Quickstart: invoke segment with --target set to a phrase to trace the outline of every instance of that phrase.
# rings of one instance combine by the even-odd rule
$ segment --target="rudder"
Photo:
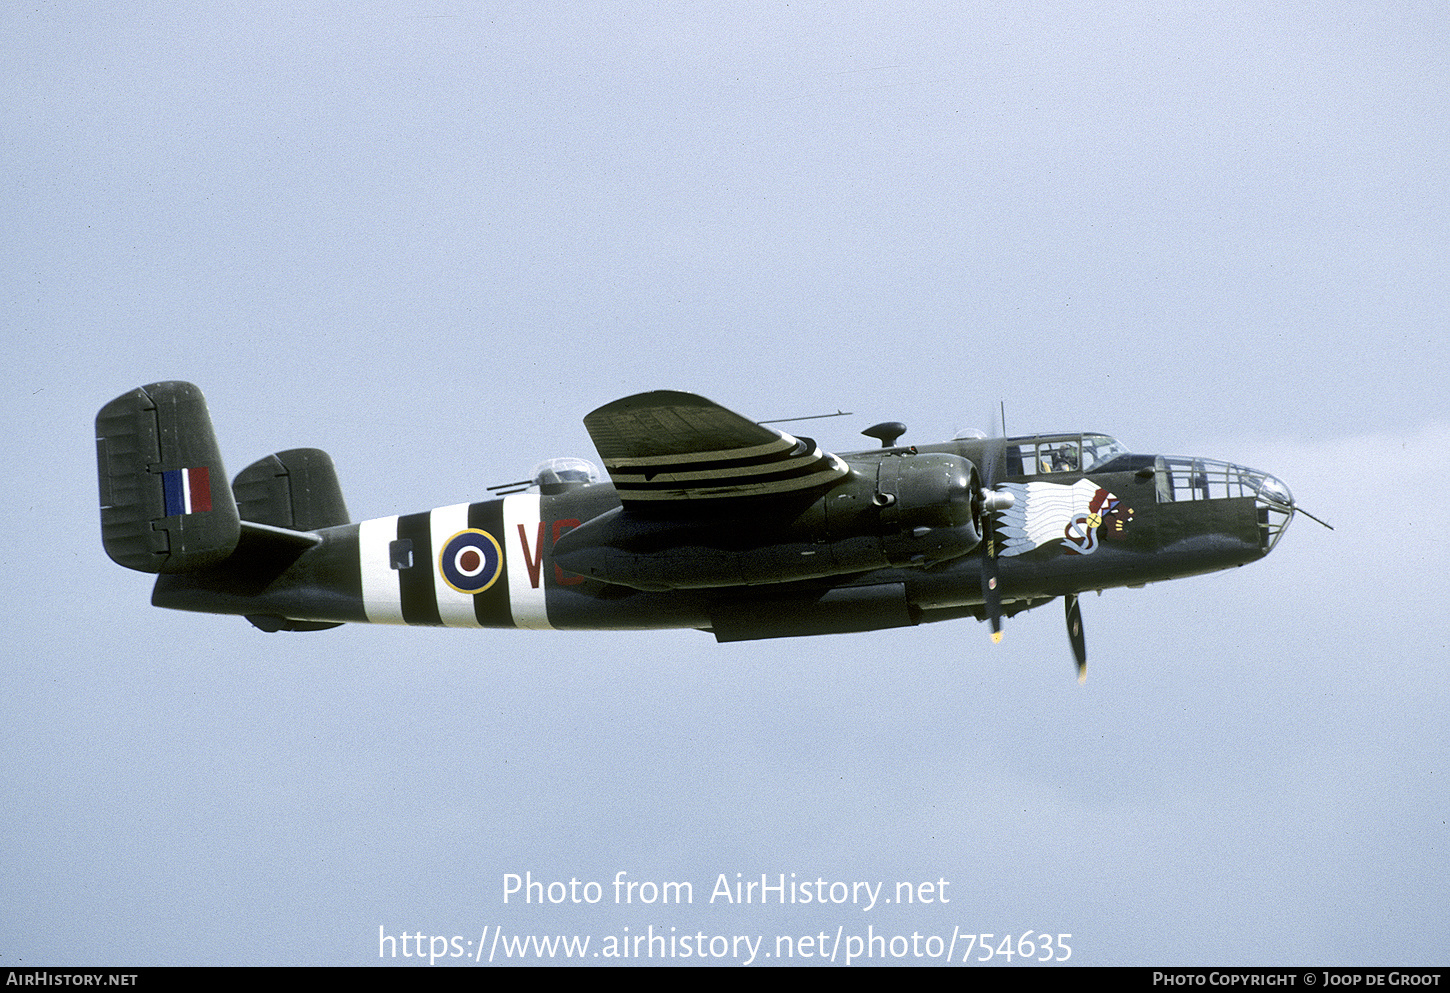
[[[96,426],[102,538],[106,553],[121,566],[148,573],[181,573],[225,560],[237,547],[241,523],[216,442],[204,396],[194,384],[171,380],[140,387],[106,404],[97,415]]]

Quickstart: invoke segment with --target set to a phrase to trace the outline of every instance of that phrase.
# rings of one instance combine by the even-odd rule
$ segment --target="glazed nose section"
[[[1287,485],[1274,476],[1245,469],[1243,474],[1253,482],[1263,553],[1267,554],[1275,547],[1295,514],[1296,508],[1292,495]]]
[[[1294,503],[1292,495],[1287,486],[1276,477],[1266,474],[1259,474],[1261,481],[1259,486],[1258,499],[1262,502],[1270,503],[1289,508],[1290,510],[1294,509]]]

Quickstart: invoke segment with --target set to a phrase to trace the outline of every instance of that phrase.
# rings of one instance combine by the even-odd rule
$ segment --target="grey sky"
[[[219,14],[158,5],[48,5],[0,14],[0,286],[11,375],[3,404],[12,481],[0,531],[10,651],[0,689],[6,803],[0,804],[0,964],[376,963],[378,931],[477,936],[485,926],[540,933],[831,933],[1072,932],[1073,963],[1445,963],[1450,642],[1437,495],[1450,416],[1447,380],[1447,27],[1441,6],[972,4],[495,5],[233,5]],[[1005,398],[1009,429],[1108,431],[1136,450],[1226,458],[1277,474],[1335,533],[1299,519],[1270,559],[1240,571],[1085,599],[1091,677],[1077,686],[1057,604],[1012,620],[1000,647],[973,621],[857,636],[719,646],[707,635],[424,631],[353,626],[313,635],[265,635],[236,620],[151,609],[148,579],[111,565],[98,543],[92,420],[99,405],[134,386],[172,377],[203,386],[231,473],[270,451],[310,444],[333,454],[355,519],[473,500],[551,455],[595,456],[579,419],[600,403],[647,388],[690,389],[757,419],[851,409],[809,429],[827,449],[871,448],[860,427],[899,418],[917,443],[988,425]],[[909,908],[725,907],[705,901],[718,874],[840,880],[950,880],[951,904]],[[504,873],[544,878],[690,880],[690,908],[503,905]]]

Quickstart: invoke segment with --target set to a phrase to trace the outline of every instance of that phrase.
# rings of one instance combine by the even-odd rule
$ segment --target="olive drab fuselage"
[[[541,464],[533,479],[483,501],[352,523],[330,457],[315,448],[277,452],[245,468],[228,487],[202,394],[192,384],[172,382],[141,387],[112,401],[96,417],[103,543],[115,562],[158,575],[152,603],[170,608],[245,616],[263,630],[314,631],[344,623],[571,629],[697,628],[723,641],[872,630],[969,616],[993,622],[1061,596],[1080,667],[1085,659],[1076,594],[1209,572],[1252,562],[1272,550],[1297,509],[1286,487],[1272,476],[1226,462],[1133,454],[1107,435],[1078,433],[1000,439],[966,438],[920,447],[894,445],[904,427],[895,421],[866,431],[889,447],[837,455],[690,394],[659,391],[616,400],[584,418],[609,478],[582,459],[557,459]]]
[[[842,455],[851,474],[786,517],[764,518],[740,510],[703,517],[652,519],[631,529],[619,525],[621,503],[609,482],[579,483],[550,494],[526,493],[320,530],[322,541],[262,589],[239,589],[224,568],[210,584],[199,574],[159,579],[154,600],[158,606],[324,622],[567,629],[712,628],[714,615],[770,614],[774,602],[806,612],[831,590],[849,590],[852,609],[907,624],[981,614],[983,601],[974,551],[982,540],[995,544],[1003,599],[1009,614],[1065,594],[1142,584],[1241,565],[1266,555],[1273,540],[1267,507],[1249,491],[1185,500],[1161,458],[1124,455],[1092,472],[1046,472],[1001,480],[1016,497],[1013,508],[989,514],[985,536],[968,533],[928,502],[882,501],[882,477],[899,484],[902,469],[951,457],[971,464],[981,442],[962,441],[936,446]],[[1250,474],[1250,470],[1198,460],[1199,472]],[[596,542],[566,541],[593,532]]]

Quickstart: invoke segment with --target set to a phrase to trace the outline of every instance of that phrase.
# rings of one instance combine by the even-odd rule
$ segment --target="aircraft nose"
[[[1245,470],[1254,483],[1255,497],[1260,527],[1261,543],[1265,555],[1274,549],[1297,510],[1291,491],[1280,479],[1268,474]]]
[[[1266,502],[1289,508],[1291,512],[1295,507],[1292,495],[1288,487],[1281,480],[1271,475],[1263,474],[1258,493],[1259,502]]]

